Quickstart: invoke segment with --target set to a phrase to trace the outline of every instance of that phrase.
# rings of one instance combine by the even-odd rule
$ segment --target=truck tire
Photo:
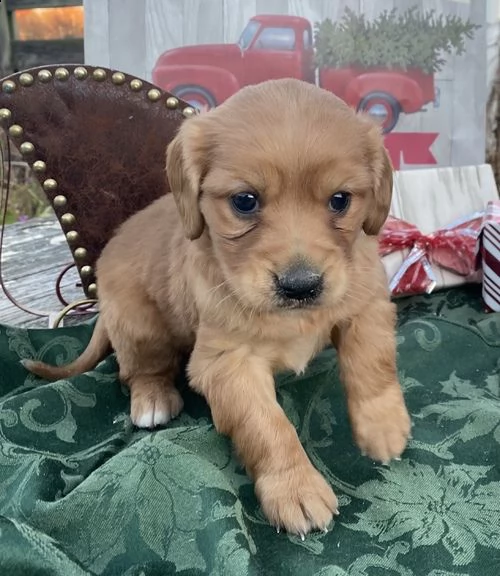
[[[398,101],[392,95],[382,92],[372,92],[365,96],[360,102],[357,109],[366,112],[381,124],[384,134],[391,132],[395,127],[398,121],[401,111],[401,107]]]
[[[209,91],[202,87],[195,85],[181,85],[173,89],[172,93],[179,98],[185,101],[193,107],[201,109],[207,109],[214,108],[217,104],[215,98]]]

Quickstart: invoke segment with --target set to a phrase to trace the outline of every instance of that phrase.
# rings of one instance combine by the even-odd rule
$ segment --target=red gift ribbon
[[[430,234],[424,234],[414,225],[406,221],[390,216],[386,222],[379,239],[379,252],[381,256],[385,256],[393,252],[407,249],[411,250],[398,271],[391,280],[389,286],[392,294],[397,295],[417,293],[431,293],[435,288],[437,281],[432,269],[432,263],[463,276],[474,274],[477,251],[477,243],[482,226],[484,216],[484,212],[476,212]]]

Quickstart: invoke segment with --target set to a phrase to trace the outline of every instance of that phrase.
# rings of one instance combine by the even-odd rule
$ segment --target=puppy
[[[207,399],[217,431],[230,436],[255,485],[256,494],[271,524],[302,535],[314,529],[326,529],[337,510],[337,500],[331,488],[310,462],[293,427],[277,402],[273,374],[288,368],[300,374],[315,355],[331,342],[335,345],[355,440],[364,454],[383,462],[399,456],[406,446],[410,423],[397,375],[395,355],[395,309],[389,297],[385,274],[378,256],[376,236],[388,215],[392,189],[392,171],[379,128],[327,91],[300,81],[288,79],[267,82],[242,89],[218,108],[185,121],[167,151],[166,169],[173,195],[166,195],[125,222],[103,251],[97,266],[100,313],[91,341],[83,354],[72,364],[58,368],[27,360],[26,368],[45,379],[65,378],[90,369],[105,356],[111,344],[119,362],[121,380],[131,388],[131,419],[138,427],[153,428],[180,414],[183,402],[173,382],[182,353],[190,351],[188,374],[191,387]]]

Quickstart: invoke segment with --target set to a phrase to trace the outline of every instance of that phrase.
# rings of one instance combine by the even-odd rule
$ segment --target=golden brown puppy
[[[131,418],[138,427],[153,427],[165,423],[180,412],[183,402],[173,383],[181,352],[192,349],[188,370],[190,385],[207,399],[217,430],[230,436],[255,483],[256,492],[270,522],[295,534],[326,528],[337,510],[337,500],[331,488],[310,462],[295,431],[276,399],[273,373],[286,369],[302,372],[312,357],[332,340],[336,346],[355,439],[364,453],[383,462],[402,454],[411,426],[397,376],[395,357],[395,310],[389,299],[385,275],[377,253],[377,235],[388,213],[392,187],[392,172],[379,129],[328,92],[297,80],[279,80],[245,88],[212,112],[185,121],[167,153],[167,172],[173,195],[163,197],[125,223],[103,251],[97,270],[101,313],[88,349],[73,364],[56,368],[29,361],[26,366],[37,374],[50,379],[65,377],[90,369],[106,354],[110,343],[116,352],[121,379],[131,387]]]

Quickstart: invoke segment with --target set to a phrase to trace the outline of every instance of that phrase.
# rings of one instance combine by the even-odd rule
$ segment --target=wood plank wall
[[[369,18],[377,16],[382,10],[397,7],[400,11],[416,5],[423,10],[435,9],[485,24],[487,0],[460,1],[440,0],[174,0],[84,0],[85,14],[85,59],[88,64],[110,66],[149,80],[157,57],[165,50],[183,45],[201,43],[235,42],[250,17],[258,13],[293,14],[304,16],[313,22],[326,18],[339,19],[347,7],[365,12]],[[441,136],[432,148],[441,165],[480,164],[484,159],[485,135],[485,105],[487,97],[486,60],[486,27],[482,28],[473,42],[469,42],[467,54],[460,57],[450,57],[444,70],[435,77],[441,93],[441,101],[438,110],[429,105],[427,112],[402,116],[395,130],[405,132],[440,132]]]

